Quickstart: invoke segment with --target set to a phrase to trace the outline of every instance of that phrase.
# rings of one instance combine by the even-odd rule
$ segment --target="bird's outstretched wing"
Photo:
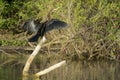
[[[54,29],[59,29],[63,28],[68,27],[68,24],[66,22],[58,20],[59,19],[53,19],[47,22],[46,23],[45,33]]]
[[[40,23],[35,22],[35,20],[31,19],[29,20],[27,20],[24,24],[22,28],[26,31],[28,31],[30,33],[37,33],[40,27]]]
[[[45,33],[54,29],[59,29],[67,27],[68,25],[66,22],[58,20],[59,19],[53,19],[49,21],[44,22],[46,23],[41,23],[37,24],[36,22],[31,22],[34,20],[29,21],[24,25],[28,26],[25,28],[29,31],[34,32],[38,32],[28,40],[30,41],[28,42],[34,42],[38,41],[38,40],[40,36],[43,37]]]

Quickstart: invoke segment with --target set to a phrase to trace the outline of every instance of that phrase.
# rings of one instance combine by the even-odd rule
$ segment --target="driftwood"
[[[23,74],[24,76],[29,74],[28,73],[28,72],[30,65],[32,62],[34,58],[37,54],[41,48],[42,45],[46,40],[44,36],[42,39],[38,44],[33,52],[28,59],[23,70]]]
[[[37,54],[41,48],[42,45],[46,40],[44,36],[42,39],[38,44],[33,52],[28,59],[23,70],[23,80],[29,80],[29,79],[28,76],[29,78],[29,73],[28,72],[31,64],[34,58]],[[48,68],[37,73],[33,75],[35,78],[35,80],[39,80],[39,76],[46,74],[55,69],[67,63],[66,62],[65,60],[63,61],[62,61]]]
[[[39,72],[34,75],[38,77],[45,74],[46,74],[55,69],[60,67],[65,64],[66,64],[66,60],[62,61],[46,69]]]

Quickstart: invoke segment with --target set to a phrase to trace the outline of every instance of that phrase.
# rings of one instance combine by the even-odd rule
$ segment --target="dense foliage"
[[[66,31],[64,31],[65,34],[69,34],[65,36],[69,37],[69,39],[68,39],[65,44],[63,40],[60,42],[62,45],[62,49],[65,48],[66,52],[70,54],[73,53],[76,55],[80,56],[86,54],[86,53],[90,55],[89,58],[90,59],[94,56],[103,56],[103,54],[109,58],[115,59],[117,54],[118,56],[120,52],[120,1],[118,0],[11,0],[11,2],[9,2],[6,0],[1,0],[0,3],[0,29],[3,29],[11,31],[14,33],[18,33],[21,28],[21,26],[25,20],[32,18],[38,19],[42,19],[43,21],[47,20],[48,16],[48,14],[52,8],[56,10],[51,14],[51,18],[57,18],[66,21],[71,25],[69,29]],[[58,37],[57,34],[56,37]],[[65,47],[66,45],[67,47],[67,48]],[[71,42],[72,40],[72,44]]]

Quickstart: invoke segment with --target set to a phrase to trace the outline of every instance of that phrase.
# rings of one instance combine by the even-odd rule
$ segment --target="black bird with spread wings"
[[[31,33],[35,33],[35,35],[30,38],[29,41],[30,42],[34,42],[38,41],[39,37],[43,37],[45,34],[45,33],[54,29],[59,29],[63,28],[68,27],[68,24],[65,22],[58,19],[52,19],[43,23],[41,23],[37,21],[33,20],[35,19],[31,19],[27,21],[26,21],[23,26],[23,28],[26,32],[27,31]]]

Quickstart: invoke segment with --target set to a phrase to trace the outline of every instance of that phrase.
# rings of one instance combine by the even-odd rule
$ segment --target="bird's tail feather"
[[[35,35],[28,40],[30,42],[34,42],[38,41],[39,37],[39,35],[37,34]]]

